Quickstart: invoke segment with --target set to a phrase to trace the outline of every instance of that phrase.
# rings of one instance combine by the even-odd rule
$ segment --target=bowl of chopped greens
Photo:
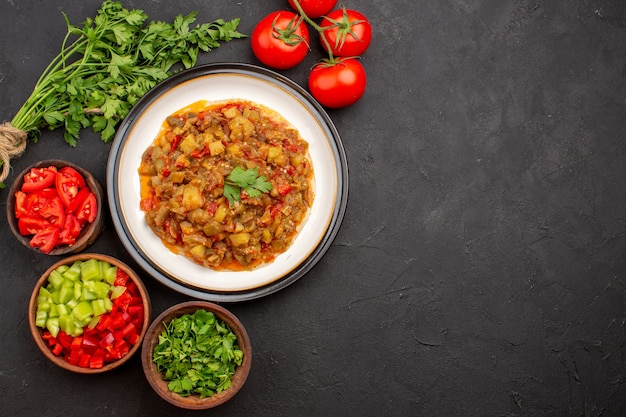
[[[152,323],[148,329],[141,353],[143,370],[150,385],[159,396],[168,402],[180,408],[197,410],[215,407],[229,401],[243,386],[250,372],[252,355],[249,337],[243,325],[233,313],[221,306],[207,301],[189,301],[172,306],[159,315]]]
[[[29,304],[29,324],[32,336],[38,347],[49,360],[64,369],[81,374],[94,374],[112,370],[127,362],[140,348],[150,323],[151,313],[151,303],[147,290],[138,275],[127,265],[112,256],[93,253],[82,253],[57,261],[42,274],[32,293]]]

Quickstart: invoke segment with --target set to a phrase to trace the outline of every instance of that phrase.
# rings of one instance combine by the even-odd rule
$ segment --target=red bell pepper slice
[[[114,281],[114,285],[117,286],[128,286],[129,276],[126,272],[119,268],[118,268],[116,273],[116,277]]]
[[[126,337],[126,339],[130,344],[134,346],[135,345],[139,342],[140,338],[140,335],[137,333],[132,333]]]
[[[68,363],[72,365],[77,366],[79,365],[80,359],[83,353],[82,349],[77,348],[79,349],[71,349],[67,359]]]
[[[57,171],[56,166],[52,166],[48,167],[33,168],[24,176],[21,190],[24,192],[34,192],[52,186],[55,182]]]
[[[99,369],[103,367],[105,359],[104,354],[100,355],[98,354],[94,354],[91,358],[89,364],[89,368],[94,369]]]
[[[49,346],[52,346],[56,344],[57,342],[56,338],[47,330],[42,333],[42,339],[47,342]]]
[[[52,352],[55,356],[60,356],[63,352],[64,348],[63,347],[60,343],[58,343],[53,347]]]
[[[86,368],[90,366],[89,365],[91,359],[91,355],[90,355],[86,353],[82,353],[80,356],[78,364],[79,368],[80,367]]]
[[[65,349],[70,349],[72,342],[73,338],[62,330],[61,329],[57,335],[57,339],[60,345]]]
[[[103,336],[98,345],[101,349],[106,349],[110,346],[115,342],[115,338],[114,334],[110,331],[107,331]]]
[[[85,335],[84,333],[82,340],[82,344],[81,346],[85,349],[95,349],[99,346],[99,341],[96,335],[94,335],[86,333]]]
[[[130,335],[137,332],[134,324],[132,322],[128,322],[118,333],[118,337],[115,338],[119,340],[123,338],[125,339]]]
[[[132,299],[132,298],[131,294],[127,291],[126,291],[121,295],[113,300],[113,305],[117,306],[120,311],[122,312],[126,312],[129,306]],[[126,318],[122,318],[122,320],[126,321],[127,319]]]

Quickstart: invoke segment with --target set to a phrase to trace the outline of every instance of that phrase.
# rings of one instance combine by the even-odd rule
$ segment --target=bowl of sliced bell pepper
[[[125,363],[139,350],[149,326],[152,310],[149,295],[141,279],[129,266],[117,259],[107,255],[91,253],[84,253],[68,257],[53,264],[42,274],[31,295],[28,314],[30,330],[35,342],[44,355],[55,364],[67,370],[83,374],[102,373],[116,368]]]
[[[71,162],[55,159],[41,161],[27,167],[18,175],[10,188],[6,206],[8,223],[13,233],[22,244],[40,253],[51,255],[66,255],[81,252],[96,241],[104,227],[103,202],[103,188],[90,172]]]

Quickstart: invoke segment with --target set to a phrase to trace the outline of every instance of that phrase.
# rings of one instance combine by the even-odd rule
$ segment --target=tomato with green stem
[[[301,7],[304,13],[310,18],[315,19],[323,16],[327,14],[334,8],[337,3],[337,0],[297,0]],[[297,11],[298,9],[294,1],[295,0],[288,0],[292,8]]]
[[[319,63],[311,70],[308,80],[308,86],[311,93],[322,105],[331,108],[339,108],[348,106],[357,102],[364,94],[366,87],[366,73],[362,65],[357,59],[351,58],[340,58],[331,62],[323,62]]]
[[[302,62],[308,53],[310,37],[308,29],[301,16],[290,11],[276,11],[269,14],[257,23],[251,35],[251,46],[254,54],[260,62],[275,69],[284,70],[291,68]]]
[[[372,36],[372,27],[370,21],[361,13],[355,10],[343,8],[335,10],[323,18],[320,24],[321,30],[320,35],[321,43],[326,51],[331,53],[335,56],[342,57],[354,57],[362,55],[368,48],[371,42]],[[321,38],[325,38],[326,42]]]

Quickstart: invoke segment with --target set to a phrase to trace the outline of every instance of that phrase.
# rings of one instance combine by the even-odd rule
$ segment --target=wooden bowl
[[[77,171],[84,177],[86,184],[95,195],[98,207],[96,217],[94,221],[85,225],[76,240],[72,245],[64,245],[53,248],[48,254],[55,256],[68,255],[78,253],[84,250],[96,241],[100,235],[104,227],[104,212],[103,208],[104,196],[103,188],[90,172],[81,167],[70,162],[56,159],[50,159],[37,162],[23,170],[16,178],[9,190],[6,207],[8,223],[13,233],[20,243],[27,247],[40,253],[43,253],[39,249],[31,247],[29,243],[33,235],[23,236],[19,233],[18,220],[15,215],[16,191],[20,190],[24,181],[24,175],[28,173],[32,168],[54,166],[58,169],[68,166],[73,168]]]
[[[168,402],[180,408],[196,410],[212,408],[227,402],[242,388],[248,376],[251,366],[252,355],[250,341],[246,330],[234,314],[219,305],[204,301],[189,301],[172,306],[159,315],[151,324],[142,347],[142,364],[145,375],[149,383],[159,396]],[[164,380],[152,359],[154,348],[159,342],[159,336],[165,329],[164,323],[169,323],[172,319],[187,314],[192,314],[200,308],[214,313],[217,319],[222,320],[236,335],[238,344],[243,353],[242,364],[237,367],[231,381],[230,387],[209,397],[202,398],[198,395],[183,396],[168,390],[168,381]]]
[[[140,348],[148,329],[152,312],[150,297],[142,281],[139,277],[129,266],[117,259],[107,255],[92,253],[82,253],[73,255],[58,261],[52,265],[45,271],[37,282],[31,295],[28,310],[29,327],[33,338],[42,353],[52,362],[63,369],[82,374],[96,374],[106,372],[114,369],[126,363]],[[47,285],[49,277],[52,271],[63,265],[71,265],[76,261],[86,261],[93,258],[106,262],[126,272],[130,278],[136,285],[142,300],[144,310],[141,330],[138,341],[133,345],[125,356],[113,362],[107,363],[101,368],[92,369],[69,364],[63,357],[54,355],[49,345],[43,338],[44,329],[39,327],[35,324],[38,305],[38,297],[41,287]]]

